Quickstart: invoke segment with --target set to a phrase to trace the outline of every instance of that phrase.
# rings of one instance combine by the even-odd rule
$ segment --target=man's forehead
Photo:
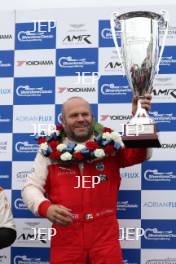
[[[65,112],[65,114],[68,115],[74,115],[78,114],[91,113],[90,108],[85,106],[78,106],[70,108],[67,109],[66,107]]]
[[[70,111],[75,112],[73,111],[78,111],[82,110],[81,111],[85,110],[90,111],[90,106],[88,102],[82,99],[73,99],[71,100],[70,100],[64,103],[64,111]]]

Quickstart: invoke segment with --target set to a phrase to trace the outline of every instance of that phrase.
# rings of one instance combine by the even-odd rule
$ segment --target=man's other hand
[[[71,212],[71,209],[69,209],[61,205],[50,205],[47,211],[47,217],[52,223],[59,224],[63,226],[67,226],[73,222],[73,216]]]
[[[144,95],[144,99],[141,99],[141,104],[142,108],[146,109],[147,113],[151,108],[151,101],[152,97],[151,94],[147,93]],[[135,95],[134,95],[132,99],[132,110],[133,116],[136,112],[137,108],[137,104],[139,97]]]

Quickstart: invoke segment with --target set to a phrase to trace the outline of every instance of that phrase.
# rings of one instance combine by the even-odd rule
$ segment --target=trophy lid
[[[130,12],[124,13],[118,16],[117,15],[117,19],[122,20],[124,20],[137,17],[144,17],[154,19],[159,20],[163,19],[163,16],[154,12],[148,11],[132,11]]]

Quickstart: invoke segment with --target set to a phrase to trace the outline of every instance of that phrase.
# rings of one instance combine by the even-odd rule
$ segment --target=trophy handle
[[[110,20],[111,30],[114,43],[115,47],[117,51],[118,56],[121,64],[122,68],[123,75],[125,75],[125,73],[123,63],[122,57],[121,55],[119,46],[117,40],[116,36],[115,27],[118,24],[120,24],[120,20],[117,17],[117,12],[113,12]]]
[[[168,16],[168,12],[164,10],[162,10],[161,13],[162,18],[159,22],[159,27],[162,27],[163,25],[165,26],[165,30],[162,41],[161,46],[161,48],[159,56],[158,62],[156,66],[156,72],[158,75],[159,69],[159,65],[161,61],[162,56],[164,48],[164,46],[166,39],[168,31],[168,24],[169,26],[168,22],[169,20]]]

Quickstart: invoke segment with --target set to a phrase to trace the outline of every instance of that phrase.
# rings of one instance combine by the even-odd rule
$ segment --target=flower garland
[[[43,155],[52,159],[60,163],[77,162],[81,162],[85,160],[90,161],[101,159],[108,156],[112,155],[116,151],[125,146],[122,141],[120,134],[107,127],[104,127],[100,124],[94,121],[93,125],[94,133],[94,139],[88,141],[84,144],[78,143],[79,144],[73,143],[64,144],[64,140],[66,136],[63,126],[61,124],[55,126],[47,133],[42,132],[40,135],[35,138],[40,146],[40,151]]]

